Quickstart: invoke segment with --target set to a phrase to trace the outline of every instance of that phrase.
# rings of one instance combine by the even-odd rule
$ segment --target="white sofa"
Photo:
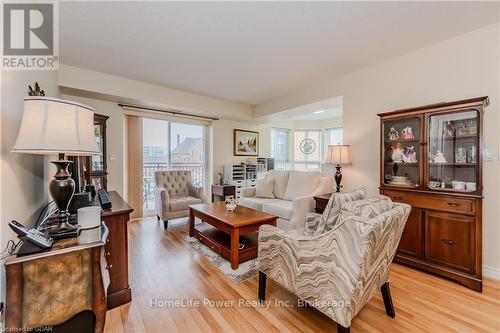
[[[271,170],[265,177],[266,180],[274,179],[273,191],[275,198],[267,198],[255,197],[255,188],[247,188],[242,190],[242,195],[240,199],[240,204],[260,211],[278,216],[277,226],[283,230],[293,230],[304,227],[306,214],[314,211],[315,202],[312,196],[330,193],[334,190],[334,181],[332,177],[323,176],[318,172],[285,171]]]

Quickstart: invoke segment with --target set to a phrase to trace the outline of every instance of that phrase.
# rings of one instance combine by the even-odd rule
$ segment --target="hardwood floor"
[[[106,333],[134,332],[335,332],[336,324],[324,315],[312,308],[297,307],[297,298],[269,279],[267,287],[267,301],[289,301],[294,307],[277,306],[273,303],[269,308],[246,306],[238,306],[238,299],[257,301],[258,279],[257,275],[237,286],[201,255],[184,242],[180,237],[187,232],[187,220],[176,220],[165,231],[162,224],[153,218],[129,221],[130,281],[134,300],[129,304],[107,311]],[[385,312],[381,294],[377,293],[352,322],[351,332],[500,332],[500,281],[485,279],[483,294],[473,291],[456,283],[395,264],[391,268],[391,290],[396,313],[395,319],[388,317]],[[206,299],[214,301],[235,300],[235,306],[217,307],[202,306],[196,307],[171,307],[155,308],[150,305],[154,299],[167,300],[183,300],[188,305],[189,300],[198,299],[202,302]]]

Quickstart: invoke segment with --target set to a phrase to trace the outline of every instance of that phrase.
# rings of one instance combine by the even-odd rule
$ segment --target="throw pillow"
[[[307,236],[311,236],[318,235],[333,229],[340,220],[342,209],[342,205],[347,202],[365,199],[366,197],[366,188],[362,188],[348,192],[333,193],[327,205],[315,230],[309,229],[305,231]]]
[[[341,216],[354,215],[369,219],[379,215],[386,211],[392,209],[393,204],[390,198],[386,196],[381,195],[366,199],[347,202],[342,205],[342,209]]]
[[[276,198],[280,199],[284,199],[284,195],[286,190],[287,185],[289,176],[289,171],[275,170],[273,170],[269,172],[265,178],[268,180],[273,179],[274,181],[274,186],[273,193]]]
[[[274,199],[275,197],[273,192],[274,186],[274,179],[260,179],[256,181],[255,196],[256,197],[265,198],[269,198]]]
[[[310,195],[314,192],[318,185],[319,179],[321,175],[317,172],[308,172],[294,171],[290,171],[288,183],[284,196],[284,200],[292,200],[297,197],[300,197]]]

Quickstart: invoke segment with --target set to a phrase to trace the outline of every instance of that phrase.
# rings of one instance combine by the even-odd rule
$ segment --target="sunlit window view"
[[[154,172],[161,170],[187,170],[191,171],[194,185],[200,186],[204,184],[205,175],[204,172],[204,127],[201,125],[196,125],[179,123],[163,120],[144,118],[143,121],[143,206],[144,214],[152,214],[155,208],[154,191]]]
[[[310,172],[315,171],[320,171],[321,167],[321,138],[322,134],[321,130],[296,130],[294,133],[294,169],[300,171],[306,171]]]

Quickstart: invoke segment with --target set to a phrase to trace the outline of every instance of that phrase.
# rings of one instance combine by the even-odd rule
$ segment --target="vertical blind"
[[[289,163],[289,129],[271,128],[271,157],[273,157],[275,161],[275,169],[282,170],[287,170]]]

